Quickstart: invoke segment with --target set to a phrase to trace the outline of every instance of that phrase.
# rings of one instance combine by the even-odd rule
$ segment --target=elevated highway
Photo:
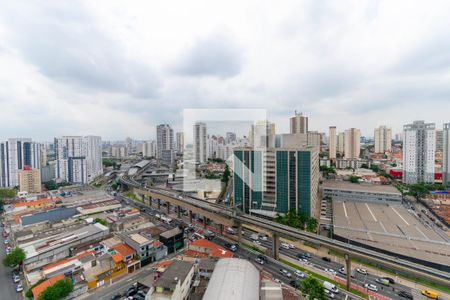
[[[351,258],[357,258],[419,278],[421,278],[450,287],[450,273],[447,271],[439,270],[372,250],[356,246],[287,226],[268,220],[244,214],[228,207],[222,205],[214,204],[198,199],[182,195],[176,192],[162,189],[144,187],[134,179],[136,175],[131,177],[126,174],[121,178],[121,183],[133,188],[133,192],[136,194],[149,197],[150,201],[161,201],[189,210],[190,214],[195,213],[199,214],[221,225],[238,227],[239,240],[240,238],[242,224],[252,225],[273,233],[273,241],[272,251],[274,258],[278,259],[279,246],[279,237],[292,238],[318,244],[328,249],[337,251],[345,255],[346,263],[346,269],[351,271]],[[347,272],[347,285],[349,288],[350,280],[350,272]]]

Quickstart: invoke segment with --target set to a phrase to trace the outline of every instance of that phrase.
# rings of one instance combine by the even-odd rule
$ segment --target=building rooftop
[[[38,299],[41,293],[43,292],[49,287],[53,285],[57,282],[64,279],[66,277],[62,274],[60,274],[45,281],[33,288],[32,291],[34,298],[34,299]]]
[[[182,283],[184,281],[189,273],[193,267],[193,263],[191,262],[178,260],[174,260],[156,281],[155,283],[155,287],[159,287],[167,289],[174,289],[176,286],[179,279]]]
[[[206,291],[203,298],[205,300],[223,300],[236,299],[259,300],[260,276],[258,269],[253,264],[246,260],[233,258],[225,258],[218,261],[212,275]]]
[[[121,243],[114,246],[113,245],[113,249],[119,253],[124,257],[126,257],[135,254],[136,252],[134,249],[123,243]]]
[[[388,193],[391,194],[401,195],[400,191],[399,191],[394,187],[390,185],[377,185],[361,183],[352,183],[347,181],[333,180],[327,180],[323,182],[323,189],[336,189],[353,191],[368,192]]]
[[[168,230],[164,232],[160,233],[160,236],[165,238],[168,239],[178,234],[182,233],[181,229],[177,227],[174,228],[169,230]]]
[[[144,245],[150,242],[151,241],[142,235],[138,233],[134,233],[129,235],[129,237],[134,241],[140,245]]]
[[[207,254],[212,257],[225,258],[229,258],[233,257],[233,253],[205,239],[200,239],[190,243],[188,251],[191,250],[196,251],[196,248],[198,248],[207,250]]]

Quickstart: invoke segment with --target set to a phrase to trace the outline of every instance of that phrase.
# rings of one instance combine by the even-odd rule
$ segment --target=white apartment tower
[[[267,120],[256,121],[251,127],[249,135],[249,139],[250,145],[256,149],[275,147],[275,124],[270,122]]]
[[[304,116],[301,112],[299,115],[296,111],[294,116],[290,118],[290,133],[292,134],[299,133],[306,134],[308,131],[308,117]]]
[[[350,159],[359,158],[360,154],[360,130],[355,128],[350,128],[345,131],[344,153],[344,155],[346,159]]]
[[[386,126],[381,126],[377,128],[375,128],[374,133],[375,153],[383,153],[383,154],[387,151],[391,151],[392,147],[391,148],[392,140],[392,132],[391,128],[387,128]]]
[[[155,157],[156,155],[156,143],[153,139],[153,141],[147,141],[142,143],[142,153],[143,157]]]
[[[337,144],[336,137],[336,127],[334,126],[330,126],[329,129],[329,139],[328,143],[329,149],[329,159],[336,159],[336,150]]]
[[[184,145],[185,147],[184,140],[184,132],[177,132],[176,135],[176,148],[177,152],[181,154],[182,153],[184,152]]]
[[[19,185],[19,171],[28,166],[33,169],[41,169],[41,145],[32,141],[31,138],[11,138],[4,142],[0,142],[0,187],[8,188],[11,187],[15,187]]]
[[[102,148],[101,137],[97,136],[62,136],[64,137],[55,138],[55,150],[56,160],[55,171],[57,179],[73,183],[77,183],[86,184],[92,182],[97,176],[101,175],[103,171],[102,166]]]
[[[207,147],[208,143],[207,134],[207,128],[206,124],[201,122],[198,122],[194,124],[193,128],[194,132],[193,131],[194,143],[194,152],[195,162],[198,163],[205,163],[207,160]]]
[[[174,139],[173,130],[170,125],[166,124],[161,124],[157,126],[157,158],[161,159],[162,157],[162,151],[165,150],[174,150]]]
[[[423,121],[414,121],[413,124],[404,125],[403,130],[403,182],[408,184],[423,183],[434,183],[435,165],[435,144],[436,140],[435,133],[435,123],[426,123]]]
[[[343,154],[345,149],[344,150],[345,138],[345,134],[344,132],[340,132],[338,135],[337,144],[337,152],[341,154],[341,155]]]
[[[450,123],[445,123],[443,126],[443,172],[442,170],[443,176],[443,184],[449,187],[450,183]]]

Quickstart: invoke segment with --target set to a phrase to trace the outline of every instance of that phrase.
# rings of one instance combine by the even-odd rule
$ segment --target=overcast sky
[[[267,108],[269,119],[276,122],[278,132],[289,131],[288,118],[297,110],[310,117],[310,130],[326,131],[329,125],[336,125],[339,131],[349,127],[361,128],[363,135],[373,136],[373,127],[383,124],[390,126],[398,133],[402,125],[418,119],[436,123],[437,127],[450,120],[450,1],[420,2],[410,1],[298,1],[109,1],[0,1],[0,140],[10,137],[31,137],[37,140],[51,140],[54,136],[91,134],[100,135],[105,139],[123,139],[127,136],[137,139],[151,139],[155,137],[155,124],[168,123],[181,129],[183,108]]]

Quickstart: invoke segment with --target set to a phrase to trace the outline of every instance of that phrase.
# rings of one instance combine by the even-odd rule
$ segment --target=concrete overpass
[[[241,240],[241,229],[243,224],[252,225],[273,233],[273,240],[272,253],[274,258],[278,260],[280,243],[279,237],[293,238],[318,244],[328,249],[338,251],[344,254],[346,262],[346,270],[351,270],[351,258],[359,258],[369,262],[405,273],[418,278],[423,278],[440,284],[446,286],[450,286],[450,273],[432,268],[419,264],[375,251],[342,242],[287,226],[274,222],[245,214],[221,205],[208,203],[208,202],[190,197],[180,195],[176,192],[162,189],[149,188],[143,187],[131,177],[124,175],[121,179],[121,183],[133,188],[134,193],[140,195],[144,198],[149,197],[148,201],[164,201],[167,205],[169,211],[169,205],[175,205],[179,208],[181,207],[189,211],[192,218],[192,213],[199,214],[221,225],[221,230],[224,226],[234,226],[238,227],[238,239]],[[347,288],[349,289],[351,280],[350,275],[351,272],[347,272]]]

